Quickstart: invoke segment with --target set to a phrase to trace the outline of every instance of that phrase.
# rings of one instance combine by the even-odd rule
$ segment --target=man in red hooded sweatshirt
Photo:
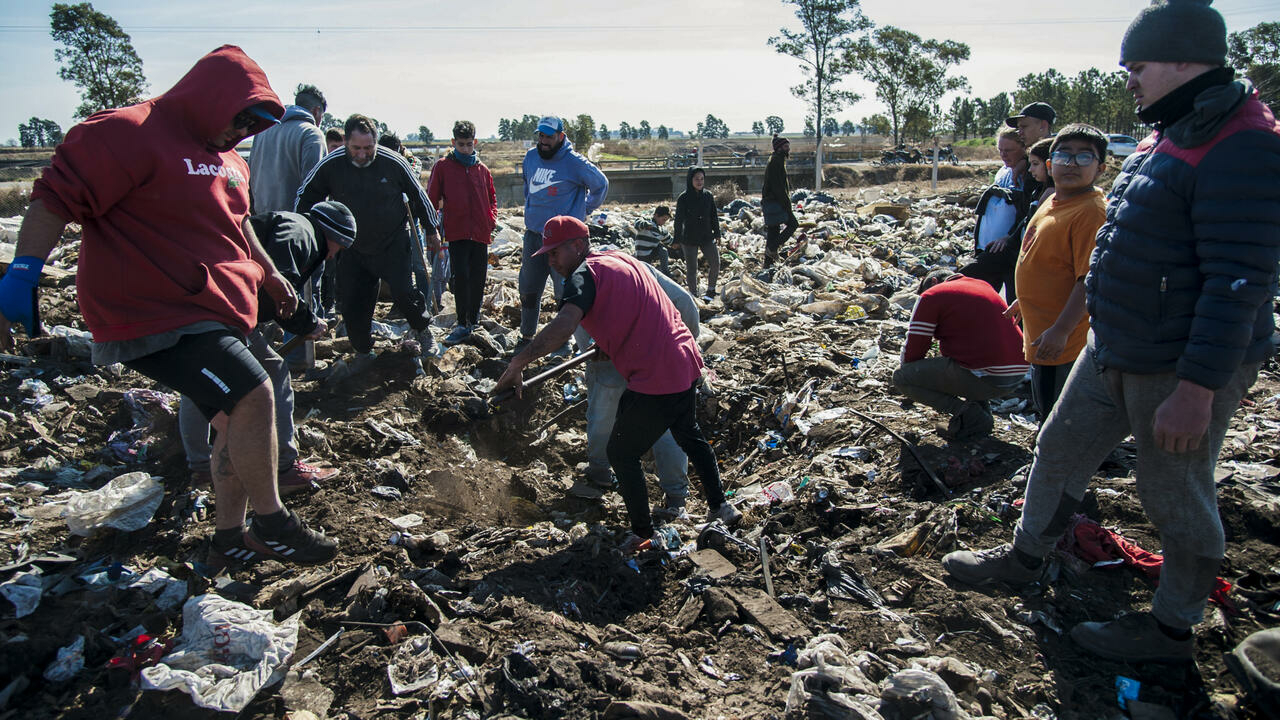
[[[324,563],[335,557],[338,543],[312,530],[282,505],[276,488],[277,446],[272,388],[265,370],[249,351],[245,338],[256,322],[259,287],[276,303],[277,315],[289,317],[297,305],[296,295],[262,248],[249,223],[248,166],[234,150],[240,141],[277,123],[284,110],[261,68],[239,48],[227,45],[204,56],[166,94],[135,105],[96,113],[69,131],[49,167],[37,181],[19,235],[14,261],[0,283],[0,344],[10,345],[10,323],[23,323],[30,337],[40,333],[36,285],[41,268],[69,221],[83,226],[77,277],[78,302],[94,341],[92,358],[96,364],[120,363],[193,399],[217,432],[213,447],[213,482],[217,500],[217,522],[210,559],[216,565],[265,557],[301,564]],[[245,527],[247,503],[257,512],[250,527]]]

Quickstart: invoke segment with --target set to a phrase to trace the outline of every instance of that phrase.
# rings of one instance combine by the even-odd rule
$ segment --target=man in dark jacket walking
[[[721,235],[716,204],[713,196],[705,187],[705,168],[693,167],[688,172],[686,190],[677,199],[674,223],[675,242],[681,244],[686,264],[686,280],[690,293],[698,298],[698,253],[700,249],[707,260],[709,271],[707,292],[702,298],[708,301],[715,297],[720,261],[717,243]]]
[[[352,211],[359,227],[359,243],[352,251],[341,253],[338,258],[339,307],[346,325],[348,337],[355,352],[369,359],[372,349],[371,328],[380,279],[388,283],[394,303],[403,314],[414,331],[420,332],[428,327],[430,320],[425,296],[413,285],[408,207],[415,213],[430,241],[434,241],[440,224],[437,214],[405,158],[399,153],[377,144],[377,129],[371,118],[356,114],[346,121],[344,147],[327,155],[312,171],[299,190],[295,211],[304,214],[318,202],[327,198],[343,203]]]
[[[1138,453],[1137,489],[1145,511],[1160,532],[1164,563],[1150,612],[1130,614],[1112,622],[1083,622],[1070,632],[1075,643],[1098,655],[1128,662],[1194,660],[1193,626],[1200,621],[1226,548],[1212,472],[1231,417],[1272,349],[1272,306],[1280,257],[1280,125],[1248,82],[1236,80],[1226,62],[1225,23],[1206,2],[1182,1],[1155,4],[1141,11],[1124,36],[1120,54],[1141,119],[1155,128],[1118,175],[1085,283],[1092,331],[1037,442],[1022,514],[1011,545],[981,552],[956,551],[943,558],[944,568],[960,582],[1022,584],[1039,579],[1044,562],[1076,513],[1093,472],[1116,444],[1132,433]]]
[[[795,233],[799,224],[791,205],[789,184],[785,163],[790,151],[789,139],[774,134],[772,142],[773,151],[767,164],[762,192],[761,206],[767,231],[764,267],[768,268],[777,260],[779,248]]]

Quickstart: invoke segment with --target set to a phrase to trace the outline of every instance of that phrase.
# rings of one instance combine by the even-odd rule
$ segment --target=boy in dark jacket
[[[718,279],[720,259],[716,242],[721,236],[717,210],[713,196],[705,187],[705,168],[693,167],[688,172],[686,189],[677,200],[674,227],[675,241],[681,244],[686,263],[686,282],[692,295],[698,298],[698,249],[702,251],[708,263],[708,289],[703,299],[709,301],[716,295],[716,284]]]
[[[457,317],[456,325],[444,341],[445,345],[454,345],[468,338],[477,323],[483,298],[488,264],[488,250],[497,215],[496,193],[490,170],[478,159],[474,123],[459,120],[453,127],[452,151],[433,166],[427,190],[428,198],[442,214],[444,226],[443,236],[448,245],[453,274],[453,289]]]

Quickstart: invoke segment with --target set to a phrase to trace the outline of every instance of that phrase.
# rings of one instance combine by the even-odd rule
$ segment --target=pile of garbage
[[[802,228],[772,271],[762,268],[764,229],[758,203],[740,198],[722,207],[722,293],[699,303],[707,380],[698,415],[716,451],[730,499],[745,515],[736,529],[707,521],[694,484],[687,514],[663,523],[653,547],[629,557],[616,549],[627,524],[621,498],[609,489],[582,490],[584,377],[577,370],[496,409],[485,401],[517,336],[520,212],[500,212],[481,327],[458,347],[440,343],[454,322],[449,297],[427,336],[416,340],[380,305],[373,365],[354,369],[345,339],[317,342],[315,369],[294,376],[299,446],[306,461],[340,468],[339,478],[287,503],[343,545],[333,565],[299,570],[270,560],[213,577],[205,564],[212,498],[191,484],[174,424],[175,397],[122,367],[92,367],[70,280],[78,247],[74,236],[63,243],[41,290],[51,333],[0,357],[0,538],[0,711],[27,718],[239,712],[253,717],[664,718],[745,717],[810,718],[1249,717],[1275,682],[1267,636],[1231,650],[1280,618],[1280,382],[1271,363],[1232,422],[1217,473],[1228,544],[1222,587],[1199,630],[1199,671],[1107,663],[1078,652],[1064,635],[1071,625],[1148,604],[1155,584],[1148,564],[1160,543],[1134,492],[1132,446],[1122,444],[1100,470],[1042,585],[1023,595],[950,583],[937,560],[951,549],[1007,543],[1016,523],[1037,423],[1026,388],[996,404],[992,437],[952,442],[934,430],[947,419],[893,395],[891,385],[920,277],[934,267],[962,265],[971,247],[973,192],[922,198],[888,188],[830,194],[800,190],[793,199]],[[592,219],[596,241],[632,249],[635,223],[653,208],[609,205]],[[555,309],[548,291],[543,320]]]

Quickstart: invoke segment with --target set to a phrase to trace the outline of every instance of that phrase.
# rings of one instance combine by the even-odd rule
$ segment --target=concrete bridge
[[[605,162],[600,165],[609,180],[608,202],[670,204],[685,190],[688,168],[694,164],[692,160],[681,158],[651,158],[625,162]],[[733,181],[746,195],[759,195],[762,190],[767,157],[748,158],[703,158],[707,176],[707,187]],[[523,205],[523,183],[520,175],[516,173],[494,177],[498,204],[503,208]],[[792,187],[812,186],[814,160],[813,153],[805,154],[793,154],[787,163],[788,174]],[[837,162],[836,158],[827,157],[825,162]]]

